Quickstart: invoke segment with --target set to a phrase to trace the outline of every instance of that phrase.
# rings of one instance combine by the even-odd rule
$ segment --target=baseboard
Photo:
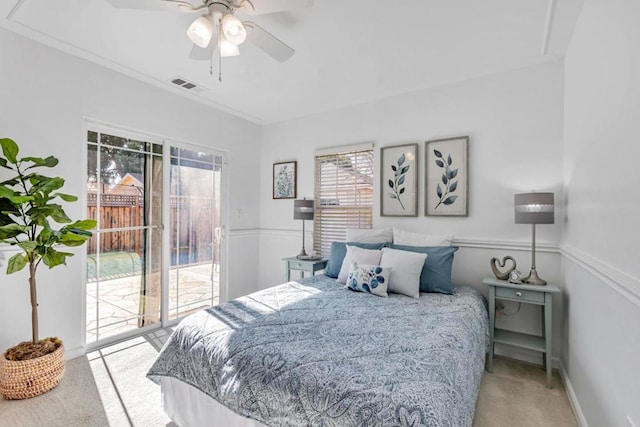
[[[85,355],[85,348],[81,346],[79,346],[72,349],[69,349],[65,348],[65,360],[69,360],[77,358]]]
[[[589,427],[576,395],[570,380],[567,372],[561,360],[559,360],[559,369],[560,375],[565,387],[569,400],[571,406],[579,426],[582,427]]]

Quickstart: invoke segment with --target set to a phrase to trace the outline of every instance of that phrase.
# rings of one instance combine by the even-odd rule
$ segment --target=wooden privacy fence
[[[210,260],[217,255],[212,243],[214,239],[214,224],[218,223],[212,199],[172,196],[170,206],[170,226],[169,235],[171,251],[171,264],[175,265],[178,261],[182,264]],[[136,227],[144,225],[144,198],[140,196],[101,194],[100,199],[100,229],[104,232],[94,234],[93,238],[88,242],[87,249],[89,254],[95,254],[100,243],[100,253],[119,252],[135,252],[143,259],[144,252],[143,230],[127,230],[108,233],[109,229]],[[89,193],[87,199],[87,218],[98,219],[97,195]],[[180,217],[180,229],[176,228]]]

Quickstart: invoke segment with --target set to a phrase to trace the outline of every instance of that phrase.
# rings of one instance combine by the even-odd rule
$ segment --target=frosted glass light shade
[[[222,26],[222,30],[227,40],[232,43],[236,45],[240,45],[246,40],[247,34],[245,27],[242,23],[238,18],[231,14],[228,14],[223,17],[221,22]]]
[[[205,14],[195,19],[189,27],[187,31],[187,34],[190,40],[196,45],[202,48],[208,47],[214,32],[214,24],[211,16]]]
[[[238,46],[234,44],[227,40],[223,33],[221,33],[219,43],[220,53],[221,57],[227,57],[238,56],[240,52]]]

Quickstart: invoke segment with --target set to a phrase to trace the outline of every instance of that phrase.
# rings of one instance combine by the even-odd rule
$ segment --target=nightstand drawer
[[[526,290],[512,289],[510,288],[496,287],[496,298],[506,298],[512,300],[521,300],[525,302],[528,302],[544,304],[545,300],[545,296],[544,292],[538,292]]]
[[[310,263],[305,263],[301,261],[289,261],[289,269],[296,270],[306,270],[310,268],[312,266],[308,264]]]

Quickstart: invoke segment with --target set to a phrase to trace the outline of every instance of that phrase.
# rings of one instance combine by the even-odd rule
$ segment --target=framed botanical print
[[[295,199],[297,191],[297,161],[291,161],[287,162],[273,163],[273,199]]]
[[[468,216],[468,136],[426,141],[425,167],[426,171],[425,198],[425,215],[434,216]]]
[[[381,155],[380,172],[381,178],[380,201],[380,216],[417,216],[418,210],[418,177],[417,172],[418,164],[418,143],[385,147],[381,147]]]

